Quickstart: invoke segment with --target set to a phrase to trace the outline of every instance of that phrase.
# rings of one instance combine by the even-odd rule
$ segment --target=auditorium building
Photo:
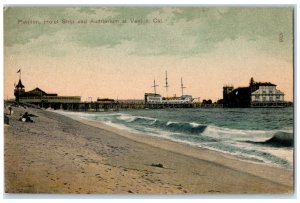
[[[254,82],[253,78],[251,78],[250,83],[248,87],[241,87],[234,89],[234,86],[223,86],[223,107],[243,108],[244,107],[285,107],[284,97],[284,93],[277,89],[275,84],[268,82]]]
[[[14,94],[17,102],[27,103],[40,105],[47,106],[55,106],[55,104],[60,105],[60,104],[69,103],[80,103],[81,101],[81,97],[79,96],[59,96],[55,93],[48,93],[44,91],[39,88],[38,87],[32,90],[27,92],[25,91],[25,87],[22,83],[21,79],[19,79],[19,81],[14,90]]]

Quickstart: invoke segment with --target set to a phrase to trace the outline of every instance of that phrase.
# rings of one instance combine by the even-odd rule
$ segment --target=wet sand
[[[248,160],[240,160],[228,155],[205,149],[190,146],[159,138],[133,134],[95,122],[84,120],[75,120],[56,113],[34,109],[14,108],[14,113],[10,118],[10,125],[4,127],[5,193],[76,193],[87,194],[91,193],[102,194],[215,194],[293,194],[293,170],[270,166],[260,163],[254,163]],[[39,117],[33,117],[34,123],[26,123],[18,121],[18,114],[27,111]],[[162,163],[162,167],[156,166]]]

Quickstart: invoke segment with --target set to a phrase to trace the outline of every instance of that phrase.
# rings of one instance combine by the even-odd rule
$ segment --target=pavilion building
[[[79,96],[59,96],[55,93],[48,93],[44,91],[39,88],[38,87],[32,90],[27,92],[25,91],[25,87],[22,83],[21,79],[19,79],[19,83],[15,86],[14,93],[16,100],[16,102],[28,103],[32,104],[36,104],[38,105],[43,104],[43,106],[52,106],[56,104],[58,105],[66,103],[80,103],[81,101],[81,97]]]

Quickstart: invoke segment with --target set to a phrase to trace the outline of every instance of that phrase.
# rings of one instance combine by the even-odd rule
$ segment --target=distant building
[[[238,108],[250,107],[251,105],[251,97],[250,88],[248,87],[241,87],[234,89],[234,87],[232,86],[227,86],[223,87],[223,107],[240,107]]]
[[[25,91],[25,87],[22,83],[21,78],[16,86],[15,85],[14,93],[17,102],[32,103],[32,104],[49,103],[60,103],[58,104],[65,103],[80,103],[81,101],[81,97],[79,96],[59,96],[55,93],[47,93],[39,88],[36,88],[32,90],[27,92]]]
[[[17,85],[16,85],[14,90],[14,94],[16,98],[16,101],[19,102],[19,100],[20,96],[24,95],[25,91],[25,87],[22,83],[21,79],[19,79],[19,81]]]
[[[97,102],[102,103],[113,103],[116,101],[114,99],[104,98],[97,98]]]
[[[268,82],[254,82],[252,77],[250,81],[249,87],[241,87],[234,89],[234,86],[223,86],[223,107],[234,107],[238,108],[251,107],[285,107],[284,97],[284,93],[276,89],[276,85]]]
[[[163,99],[162,98],[160,94],[152,93],[145,93],[144,98],[144,100],[145,104],[157,102],[159,102]]]
[[[256,107],[263,106],[267,104],[271,104],[269,106],[276,104],[276,105],[285,103],[284,102],[284,93],[279,90],[276,89],[276,85],[271,83],[256,83],[251,86],[251,105],[252,107]]]

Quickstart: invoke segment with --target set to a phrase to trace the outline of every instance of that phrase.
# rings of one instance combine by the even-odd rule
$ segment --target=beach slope
[[[78,193],[87,194],[91,193],[102,194],[185,194],[289,194],[293,194],[293,171],[288,169],[273,167],[259,163],[255,163],[245,160],[239,160],[233,157],[209,150],[178,143],[163,139],[132,134],[100,124],[96,122],[75,120],[53,112],[34,109],[13,108],[14,113],[10,118],[10,125],[4,127],[5,193]],[[18,115],[26,111],[35,115],[33,123],[18,122]]]

